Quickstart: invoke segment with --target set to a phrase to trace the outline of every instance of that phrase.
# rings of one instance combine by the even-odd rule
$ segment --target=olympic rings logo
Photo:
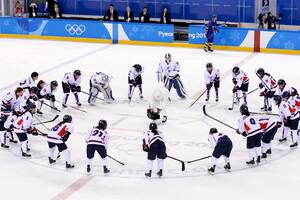
[[[80,36],[81,35],[86,31],[86,27],[83,25],[79,25],[75,24],[71,25],[72,24],[68,24],[65,26],[65,30],[71,35],[76,35]]]

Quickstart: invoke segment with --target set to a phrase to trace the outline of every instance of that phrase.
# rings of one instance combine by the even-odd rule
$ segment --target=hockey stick
[[[266,115],[275,116],[279,116],[279,114],[272,113],[268,113],[254,112],[250,112],[251,114],[258,115]]]
[[[36,129],[38,132],[40,136],[47,137],[49,135],[45,133],[36,128]]]
[[[199,96],[189,107],[190,108],[204,95],[207,91],[207,89],[203,91]]]
[[[91,97],[93,97],[100,100],[104,101],[104,99],[96,96],[91,95],[93,96]],[[90,94],[84,91],[82,91],[80,92],[89,96]]]
[[[234,130],[235,130],[237,129],[223,122],[222,121],[215,118],[207,114],[206,109],[206,105],[203,106],[203,111],[204,115],[222,124],[225,126],[226,126]]]
[[[185,171],[185,165],[184,161],[181,160],[174,157],[168,155],[167,157],[176,161],[180,162],[181,164],[181,170],[184,171]]]
[[[191,163],[203,160],[209,158],[213,157],[211,156],[212,155],[208,156],[197,159],[189,161],[187,161],[187,163]]]
[[[36,115],[35,118],[39,121],[39,125],[40,123],[45,129],[49,131],[50,129],[39,119]]]
[[[54,122],[59,116],[60,115],[56,115],[53,119],[46,121],[43,122],[38,119],[39,123],[34,124],[32,125],[37,125],[49,123]]]
[[[74,109],[75,110],[80,111],[86,113],[87,113],[87,111],[74,106],[67,104],[66,103],[67,106]],[[59,103],[63,103],[61,101],[57,101]]]
[[[57,108],[52,106],[48,104],[43,101],[42,103],[40,100],[41,103],[45,105],[58,112],[61,112],[61,110],[57,109]]]
[[[259,88],[260,87],[256,88],[251,91],[246,94],[249,95],[254,92],[258,90]],[[238,100],[242,98],[243,98],[243,96],[241,97],[237,97]]]
[[[129,105],[131,103],[133,94],[135,89],[135,88],[134,86],[130,94],[131,99],[130,97],[129,101]]]
[[[114,158],[109,155],[107,155],[109,158],[120,164],[124,166],[126,164]]]
[[[272,90],[267,86],[269,85],[265,85],[267,84],[263,81],[262,81],[262,77],[261,79],[257,72],[256,70],[255,73],[259,79],[260,79],[265,87],[270,91]]]
[[[233,110],[235,102],[234,101],[236,97],[235,97],[237,93],[233,93],[232,104],[230,108],[227,109],[229,110]]]

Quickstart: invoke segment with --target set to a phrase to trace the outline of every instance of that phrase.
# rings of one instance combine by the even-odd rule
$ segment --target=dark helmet
[[[206,66],[206,68],[213,68],[213,67],[212,63],[207,63]]]
[[[143,71],[142,70],[142,66],[139,64],[135,64],[133,67],[135,68],[137,72]]]
[[[274,98],[273,98],[276,105],[280,105],[281,101],[282,101],[282,97],[278,95],[275,95]]]
[[[151,124],[150,122],[149,129],[149,130],[154,131],[158,130],[157,129],[157,124],[153,122]]]
[[[165,56],[166,61],[168,59],[172,60],[171,59],[172,57],[170,53],[166,53]]]
[[[72,116],[70,115],[64,115],[63,120],[64,123],[71,123],[72,121]]]
[[[297,88],[296,90],[293,86],[292,89],[291,97],[292,96],[298,96],[299,94],[297,90]]]
[[[287,100],[289,99],[291,95],[290,92],[286,91],[284,93],[283,91],[282,98],[282,99]]]
[[[250,114],[248,108],[249,107],[245,104],[242,104],[240,108],[240,112],[242,116],[243,115],[249,116]]]
[[[31,74],[31,78],[38,77],[40,75],[36,72],[32,72]]]
[[[98,124],[98,128],[102,130],[105,130],[107,127],[107,121],[105,120],[101,120],[103,119],[99,120]]]
[[[56,88],[58,85],[58,83],[55,79],[53,82],[52,80],[50,84],[51,88]]]
[[[211,134],[218,133],[218,132],[217,128],[211,128],[209,132],[209,134]]]
[[[264,76],[265,72],[266,71],[262,68],[260,68],[257,70],[257,74],[262,78]]]
[[[235,66],[232,70],[233,73],[235,74],[239,74],[240,72],[240,70],[238,66]]]
[[[285,80],[281,79],[280,78],[277,82],[277,85],[285,85],[286,84]]]
[[[36,107],[35,103],[30,102],[26,105],[26,109],[29,110],[36,109]]]
[[[81,76],[81,71],[80,70],[76,70],[73,72],[74,76]]]

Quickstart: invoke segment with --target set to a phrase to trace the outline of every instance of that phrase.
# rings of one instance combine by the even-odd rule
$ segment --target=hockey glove
[[[259,83],[259,88],[262,89],[264,87],[262,83]]]
[[[242,136],[247,137],[247,133],[244,131],[242,134]]]
[[[236,79],[234,78],[233,77],[232,81],[235,86],[237,83]]]
[[[70,132],[66,132],[66,134],[61,138],[63,142],[66,142],[71,134]]]
[[[262,92],[258,95],[261,96],[265,96],[266,95],[265,92]]]
[[[149,148],[148,145],[145,144],[142,146],[143,150],[143,151],[148,152],[149,152]]]
[[[81,92],[81,86],[77,86],[75,89],[75,91],[80,92]]]
[[[281,128],[282,124],[282,122],[277,121],[277,125],[276,123],[277,127],[277,128]]]
[[[236,88],[238,87],[234,87],[232,91],[234,92],[232,93],[236,93],[238,89]]]
[[[220,81],[220,77],[215,77],[214,82]]]

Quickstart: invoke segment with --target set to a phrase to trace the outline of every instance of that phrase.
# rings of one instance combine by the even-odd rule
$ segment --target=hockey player
[[[167,119],[167,115],[166,108],[168,100],[168,97],[169,93],[167,89],[160,85],[158,85],[156,89],[153,91],[152,98],[152,102],[147,110],[147,114],[148,118],[155,121],[157,120],[161,120],[162,123],[166,123]]]
[[[112,77],[102,72],[95,72],[97,73],[93,74],[90,80],[90,91],[88,101],[89,104],[91,104],[95,102],[99,92],[101,92],[103,95],[105,102],[109,103],[115,100],[112,95],[112,90],[109,84],[112,79]]]
[[[31,157],[31,154],[27,154],[30,149],[28,147],[28,134],[31,134],[37,136],[38,134],[37,130],[36,129],[33,125],[33,114],[37,113],[36,112],[36,105],[33,103],[29,103],[27,106],[27,111],[20,116],[15,120],[13,125],[14,127],[14,131],[16,134],[21,144],[21,148],[22,156],[25,157]]]
[[[1,111],[10,113],[9,112],[13,111],[15,112],[20,111],[20,107],[22,100],[23,92],[23,88],[18,87],[15,91],[11,92],[9,92],[2,98],[1,105]]]
[[[9,148],[9,145],[8,147],[7,143],[6,139],[9,138],[9,142],[13,143],[17,143],[17,140],[14,139],[13,128],[14,130],[14,123],[21,114],[22,116],[22,113],[18,114],[20,113],[15,112],[11,112],[8,117],[6,115],[5,117],[6,121],[3,123],[3,127],[2,128],[0,127],[2,131],[0,133],[1,139],[1,143],[5,145],[2,146],[5,148]],[[27,106],[26,107],[27,109]]]
[[[100,156],[102,160],[104,173],[106,174],[110,172],[110,171],[107,167],[108,165],[107,150],[109,138],[109,134],[106,129],[107,128],[107,124],[106,120],[101,120],[98,122],[98,126],[92,128],[89,132],[86,138],[87,147],[86,151],[87,155],[87,173],[90,173],[91,169],[92,161],[94,157],[94,156],[96,150]]]
[[[297,92],[295,88],[291,87],[286,84],[285,80],[281,79],[280,78],[277,82],[278,87],[275,93],[275,95],[278,95],[282,97],[282,96],[285,91],[289,92],[291,96],[296,96],[297,94]]]
[[[129,71],[128,76],[128,83],[129,85],[128,98],[130,102],[135,88],[138,87],[139,89],[139,95],[141,99],[143,98],[142,85],[142,76],[141,76],[144,71],[144,67],[139,64],[134,64]]]
[[[7,131],[4,125],[6,120],[7,120],[8,116],[8,113],[5,113],[1,111],[0,120],[0,137],[1,147],[4,148],[9,148],[9,146],[7,144]]]
[[[236,132],[243,135],[243,136],[247,138],[247,148],[249,156],[249,160],[245,163],[249,165],[255,164],[255,158],[258,165],[259,164],[261,160],[262,153],[261,148],[261,142],[262,132],[258,119],[255,117],[250,115],[247,105],[243,104],[240,108],[240,112],[242,116],[239,120],[239,127]]]
[[[290,146],[291,148],[296,147],[298,146],[297,142],[298,138],[297,129],[298,131],[298,125],[300,117],[300,115],[296,108],[287,102],[286,98],[288,91],[287,91],[283,93],[283,97],[276,95],[274,97],[275,104],[278,105],[279,109],[280,121],[279,119],[280,124],[284,124],[286,128],[281,139],[278,141],[282,142],[287,140],[287,137],[288,131],[291,135],[292,139],[292,143]]]
[[[159,65],[157,72],[158,78],[158,82],[163,82],[166,88],[170,91],[172,87],[174,87],[179,97],[183,99],[186,99],[187,95],[182,82],[180,78],[179,71],[180,73],[180,66],[178,62],[173,60],[172,59],[171,55],[168,53],[166,54],[165,55],[165,61],[162,61]]]
[[[267,154],[272,154],[271,147],[272,149],[272,147],[271,143],[274,138],[275,134],[277,133],[278,127],[277,122],[274,120],[268,117],[264,117],[259,119],[259,123],[263,133],[262,136],[262,158],[267,158]]]
[[[25,79],[19,83],[19,87],[23,88],[24,89],[28,89],[34,87],[36,87],[36,85],[35,81],[37,81],[39,77],[39,74],[36,72],[32,72],[30,77],[26,79]]]
[[[223,156],[225,163],[224,169],[229,170],[231,169],[230,160],[229,160],[231,152],[233,147],[232,142],[228,136],[218,132],[219,131],[215,128],[211,128],[209,132],[209,135],[208,140],[212,148],[214,148],[214,150],[212,154],[211,162],[211,166],[208,170],[209,173],[213,173],[215,172],[215,168],[217,163],[217,159],[218,159],[222,156]]]
[[[143,151],[148,152],[147,161],[147,168],[148,172],[144,174],[147,177],[151,177],[153,164],[154,161],[157,157],[158,169],[157,175],[160,177],[163,175],[164,163],[164,159],[166,159],[167,158],[165,142],[164,141],[163,136],[161,132],[157,130],[157,124],[155,123],[150,123],[149,128],[149,130],[144,133],[143,140]]]
[[[213,67],[212,63],[207,63],[206,65],[206,69],[204,73],[204,78],[207,90],[207,99],[206,97],[205,101],[208,101],[210,97],[210,90],[214,85],[216,96],[216,101],[217,103],[219,99],[219,95],[220,79],[220,71],[216,68]]]
[[[69,72],[65,74],[62,83],[62,87],[64,95],[63,100],[62,106],[65,107],[67,107],[67,103],[70,92],[72,92],[74,95],[76,101],[76,105],[81,106],[81,102],[80,104],[78,93],[81,92],[81,85],[80,87],[81,79],[81,71],[79,70],[75,70],[73,73]]]
[[[39,114],[43,114],[43,112],[41,110],[42,106],[44,102],[44,99],[48,100],[51,108],[55,110],[57,110],[56,106],[55,108],[55,103],[56,99],[53,93],[57,90],[58,84],[58,82],[54,80],[55,81],[51,81],[50,85],[46,85],[46,83],[40,91],[38,98],[39,98],[37,102],[37,113]]]
[[[54,160],[55,147],[57,146],[59,153],[60,151],[63,155],[66,165],[65,164],[66,169],[73,168],[74,168],[74,164],[71,164],[70,152],[65,142],[66,142],[71,134],[73,134],[74,128],[72,122],[72,117],[69,115],[64,115],[63,120],[51,129],[48,134],[47,138],[49,150],[49,154],[48,158],[49,160],[49,164],[52,164],[56,162],[55,158]]]
[[[256,73],[259,78],[261,81],[260,85],[259,83],[259,88],[262,89],[260,96],[263,96],[264,98],[264,106],[261,108],[265,111],[272,111],[272,100],[277,88],[277,84],[276,81],[270,74],[266,73],[264,69],[263,68],[259,68]]]
[[[217,16],[213,16],[211,21],[207,24],[205,26],[205,31],[206,41],[204,47],[204,51],[206,52],[208,51],[213,52],[212,46],[213,46],[214,37],[215,33],[219,32],[219,30],[217,28]]]
[[[241,70],[240,69],[238,66],[235,66],[232,71],[233,73],[233,78],[232,80],[234,84],[233,93],[236,94],[236,102],[240,101],[239,100],[239,94],[241,91],[243,96],[244,102],[244,104],[248,105],[247,104],[247,95],[249,84],[249,79],[245,72]]]

